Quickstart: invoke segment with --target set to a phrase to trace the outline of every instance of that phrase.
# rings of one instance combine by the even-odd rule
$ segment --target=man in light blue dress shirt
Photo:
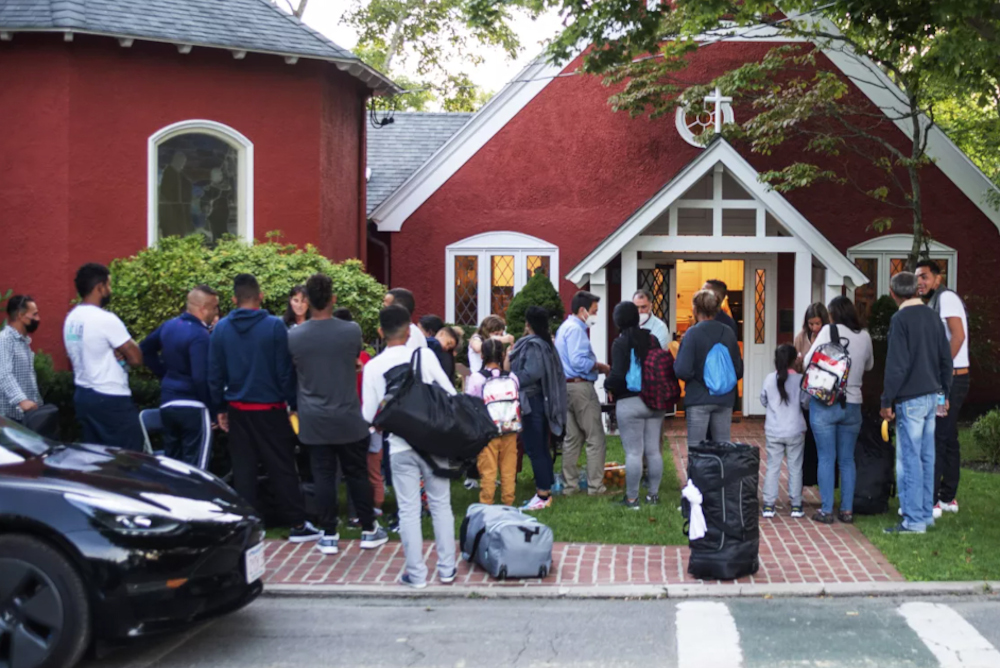
[[[670,338],[669,329],[662,319],[658,318],[653,312],[653,299],[651,294],[648,290],[640,289],[634,295],[632,299],[633,303],[638,308],[640,315],[640,327],[650,332],[657,340],[661,349],[666,350],[670,342]]]
[[[568,408],[566,434],[563,450],[563,473],[565,480],[564,495],[579,492],[579,455],[586,442],[588,494],[601,494],[607,491],[603,483],[606,447],[600,403],[594,384],[600,374],[607,374],[610,370],[606,364],[598,362],[589,340],[588,329],[597,322],[599,296],[580,290],[571,301],[571,313],[560,327],[555,337],[555,345],[563,366],[567,382]]]

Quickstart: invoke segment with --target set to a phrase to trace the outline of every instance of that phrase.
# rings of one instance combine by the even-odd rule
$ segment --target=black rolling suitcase
[[[687,474],[689,479],[701,492],[703,499],[702,506],[707,526],[706,536],[689,542],[691,551],[688,572],[697,578],[709,580],[732,580],[757,573],[759,566],[758,486],[760,457],[759,447],[742,444],[704,442],[689,449]],[[690,518],[690,505],[686,499],[681,502],[685,521]]]

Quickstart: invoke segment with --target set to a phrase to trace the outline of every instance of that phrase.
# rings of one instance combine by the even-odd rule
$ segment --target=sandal
[[[811,519],[816,522],[827,525],[831,525],[835,522],[834,517],[832,514],[821,511],[817,511],[812,517]]]
[[[853,524],[854,521],[852,512],[847,512],[841,511],[838,515],[838,520],[842,523],[849,524]]]

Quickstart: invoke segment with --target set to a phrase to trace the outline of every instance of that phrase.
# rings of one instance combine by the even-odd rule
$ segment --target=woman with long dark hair
[[[308,320],[310,316],[308,300],[305,285],[297,285],[291,289],[286,310],[283,316],[283,320],[286,326],[290,329],[299,325]]]
[[[520,383],[523,438],[525,450],[531,462],[536,482],[536,495],[524,506],[524,510],[540,510],[551,506],[551,491],[554,481],[553,462],[549,450],[550,434],[563,435],[566,426],[567,402],[566,382],[562,364],[551,337],[549,312],[541,306],[530,306],[526,312],[525,336],[518,340],[509,353],[510,371],[516,375]]]
[[[626,490],[621,504],[630,510],[639,510],[638,496],[645,455],[648,468],[648,491],[646,502],[650,504],[659,503],[658,493],[663,471],[660,437],[664,415],[648,408],[640,397],[642,368],[651,347],[659,345],[647,330],[641,329],[638,308],[631,302],[621,302],[615,308],[613,314],[614,322],[620,333],[612,345],[612,358],[611,369],[605,381],[605,388],[614,393],[617,421],[626,458]]]
[[[828,308],[832,324],[836,324],[840,341],[846,348],[851,361],[844,399],[829,406],[813,397],[809,406],[810,425],[816,441],[818,460],[817,475],[821,498],[821,509],[811,518],[818,523],[831,524],[835,521],[833,513],[835,476],[834,465],[839,464],[841,500],[837,518],[844,523],[853,523],[853,501],[856,479],[854,451],[862,423],[862,382],[864,373],[872,369],[874,364],[872,342],[869,333],[861,327],[854,305],[848,298],[842,296],[832,299]],[[803,361],[803,368],[807,370],[815,352],[821,346],[831,341],[831,325],[826,325],[820,331]]]
[[[810,305],[805,312],[802,330],[796,335],[793,345],[798,354],[794,367],[801,373],[802,369],[802,360],[809,351],[819,332],[830,320],[829,312],[824,304],[818,302]]]

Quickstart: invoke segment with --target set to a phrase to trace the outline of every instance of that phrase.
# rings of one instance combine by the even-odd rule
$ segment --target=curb
[[[796,598],[809,597],[897,596],[986,595],[1000,592],[1000,581],[979,582],[926,582],[766,584],[738,584],[728,585],[706,584],[571,586],[525,586],[509,585],[478,587],[474,586],[462,587],[436,586],[419,591],[389,585],[265,585],[263,596],[276,598],[305,597],[333,598],[338,597],[356,597],[386,599],[447,599],[470,598],[497,599],[668,599],[766,597]]]

